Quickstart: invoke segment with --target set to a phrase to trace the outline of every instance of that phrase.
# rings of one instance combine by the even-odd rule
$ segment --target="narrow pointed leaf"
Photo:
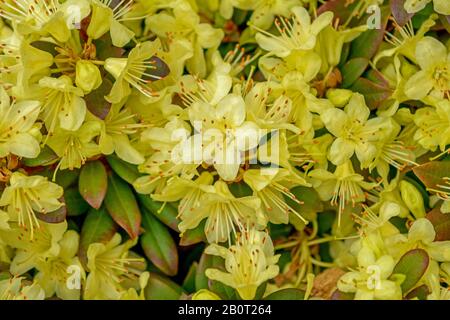
[[[178,211],[172,203],[164,203],[153,200],[150,195],[137,194],[138,199],[140,204],[145,208],[151,212],[156,218],[176,232],[179,232],[178,225],[180,221],[177,219]]]
[[[88,211],[90,207],[88,203],[84,200],[79,191],[77,187],[70,187],[64,191],[64,198],[68,217],[69,216],[78,216],[83,214]]]
[[[140,242],[146,256],[154,265],[167,275],[172,276],[176,275],[178,271],[178,254],[176,245],[172,237],[166,227],[149,212],[145,210],[143,211],[142,220],[143,227],[145,231],[140,237]]]
[[[178,300],[183,293],[183,289],[177,284],[172,281],[168,278],[164,276],[152,272],[150,274],[149,281],[144,291],[145,292],[145,296],[147,300]]]
[[[125,230],[132,239],[136,238],[139,234],[139,230],[141,222],[141,214],[136,200],[130,185],[113,173],[111,173],[108,178],[108,187],[105,199],[105,205],[109,213],[115,222]]]
[[[92,208],[99,209],[105,197],[108,184],[107,175],[106,170],[104,166],[99,160],[95,161],[89,162],[82,167],[79,178],[79,191],[82,196],[90,205]]]
[[[346,62],[341,69],[341,72],[343,77],[343,81],[342,85],[345,89],[346,88],[350,87],[364,72],[369,64],[369,60],[367,58],[363,57],[358,57],[360,58],[354,58]]]
[[[108,163],[116,174],[121,178],[130,184],[132,184],[135,180],[141,176],[141,175],[138,170],[136,165],[133,165],[122,160],[115,155],[111,155],[106,157]]]

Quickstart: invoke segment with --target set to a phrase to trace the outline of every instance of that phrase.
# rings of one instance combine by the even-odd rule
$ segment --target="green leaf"
[[[99,159],[95,161],[89,162],[84,165],[81,170],[79,178],[79,191],[82,196],[90,205],[92,208],[99,209],[105,197],[108,184],[106,169]]]
[[[141,175],[138,170],[136,165],[133,165],[122,160],[115,155],[114,154],[106,157],[108,163],[111,167],[114,172],[121,178],[130,184],[132,184],[135,180],[141,176]]]
[[[179,221],[177,218],[178,212],[176,208],[170,203],[164,203],[153,200],[150,195],[137,194],[138,199],[140,204],[145,208],[151,212],[156,218],[176,232],[180,232],[178,228]]]
[[[203,220],[196,228],[192,229],[190,229],[184,232],[180,239],[179,245],[182,246],[188,246],[202,242],[206,242],[206,236],[204,232],[204,228],[205,226],[206,220]]]
[[[401,274],[405,275],[405,279],[402,283],[401,286],[403,294],[408,293],[418,282],[422,277],[426,271],[428,267],[429,263],[429,257],[426,251],[422,249],[418,248],[409,251],[404,254],[394,268],[392,275]]]
[[[253,191],[252,190],[245,182],[242,181],[238,183],[233,183],[229,185],[229,189],[232,194],[237,198],[249,196],[253,195]]]
[[[427,296],[431,293],[427,285],[426,286],[425,284],[415,288],[408,293],[405,298],[409,300],[417,298],[419,300],[426,300]]]
[[[263,300],[304,300],[305,292],[302,290],[297,289],[293,288],[289,288],[287,289],[283,289],[272,293],[264,298]]]
[[[144,291],[147,300],[178,300],[183,292],[183,290],[180,286],[169,279],[163,276],[156,273],[151,272],[150,274],[149,281]]]
[[[66,190],[69,187],[74,185],[77,181],[80,172],[79,168],[74,170],[61,170],[57,172],[55,182]]]
[[[167,275],[172,276],[176,275],[178,271],[178,254],[176,245],[172,237],[166,227],[149,212],[144,209],[142,219],[143,228],[145,229],[144,233],[140,236],[140,242],[146,256],[154,265]]]
[[[186,276],[183,282],[182,286],[185,291],[189,293],[193,293],[196,291],[195,286],[195,280],[198,264],[199,263],[195,262],[191,264]]]
[[[210,255],[203,253],[200,259],[197,269],[195,280],[195,285],[196,291],[203,289],[209,289],[209,284],[210,280],[206,277],[205,273],[206,269],[215,267],[214,268],[222,269],[225,261],[221,257]]]
[[[423,164],[419,166],[414,167],[413,170],[414,173],[427,188],[434,189],[442,189],[438,186],[446,184],[446,181],[442,179],[445,177],[450,178],[450,161],[432,161]]]
[[[420,27],[426,19],[427,20],[430,16],[430,15],[435,13],[434,11],[433,4],[434,3],[430,2],[425,6],[425,8],[415,14],[412,18],[412,22],[414,29],[419,29]]]
[[[105,205],[107,210],[115,222],[125,230],[132,239],[136,238],[139,234],[139,230],[141,222],[141,214],[136,199],[130,186],[123,180],[113,173],[111,173],[108,178],[108,187],[105,199]]]
[[[22,161],[25,165],[25,166],[32,167],[47,166],[52,164],[56,162],[59,158],[53,151],[53,150],[46,145],[41,150],[40,154],[35,158],[23,158]]]
[[[351,47],[350,59],[354,58],[363,57],[370,60],[373,56],[377,53],[380,46],[383,41],[385,33],[388,20],[390,16],[390,8],[386,6],[381,8],[381,28],[371,29],[364,32],[357,38],[352,42]]]
[[[392,92],[387,86],[381,85],[364,78],[360,78],[356,80],[350,88],[353,92],[354,91],[358,92],[364,95],[367,106],[372,110],[377,108],[382,105],[383,102],[391,96]]]
[[[90,206],[89,205],[83,198],[79,192],[77,187],[70,187],[64,191],[64,198],[66,206],[66,208],[68,216],[78,216],[83,214],[88,211]]]
[[[80,260],[85,267],[87,263],[87,255],[86,257],[88,246],[92,243],[105,243],[109,241],[117,231],[117,226],[114,222],[110,216],[106,211],[104,207],[102,207],[98,210],[91,208],[88,213],[81,229],[80,239],[79,254],[78,253]]]
[[[434,240],[437,241],[445,241],[450,240],[450,214],[445,214],[440,211],[440,207],[437,207],[427,213],[426,217],[433,225],[436,235]]]
[[[364,72],[369,64],[369,60],[367,58],[363,57],[357,57],[359,58],[354,58],[346,62],[341,69],[341,72],[343,77],[343,81],[342,85],[345,89],[346,88],[350,87]]]

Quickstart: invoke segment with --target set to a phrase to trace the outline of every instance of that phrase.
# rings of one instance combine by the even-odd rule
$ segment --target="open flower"
[[[36,283],[32,283],[28,284],[24,277],[13,277],[13,278],[2,280],[0,282],[0,300],[44,300],[45,294],[42,288]]]
[[[280,255],[274,255],[274,248],[271,239],[267,233],[253,229],[243,231],[237,238],[236,243],[227,249],[216,244],[211,244],[205,251],[207,254],[219,256],[225,259],[225,266],[226,272],[216,269],[206,269],[206,276],[212,280],[216,280],[236,289],[242,299],[248,300],[254,298],[259,285],[268,280],[277,276],[279,272],[279,268],[277,264]]]
[[[151,82],[161,78],[159,76],[152,74],[152,70],[155,69],[154,62],[151,58],[157,54],[158,50],[160,50],[160,42],[156,40],[153,42],[149,42],[139,43],[136,47],[132,49],[127,58],[110,58],[106,59],[104,67],[116,80],[109,94],[105,98],[112,103],[120,103],[123,99],[131,94],[131,86],[135,88],[144,95],[151,97],[153,94],[151,88],[147,85]]]
[[[201,197],[207,192],[214,192],[215,190],[212,185],[213,181],[213,176],[208,172],[203,172],[197,179],[193,181],[189,179],[175,176],[169,179],[164,189],[158,194],[153,194],[152,198],[157,201],[180,201],[178,208],[178,217],[182,220],[190,215],[193,210],[201,204]]]
[[[391,238],[390,241],[391,245],[390,247],[392,254],[401,254],[416,247],[422,248],[427,251],[431,258],[439,262],[450,262],[450,241],[435,241],[436,232],[431,222],[425,218],[418,218],[412,225],[407,235],[400,234]]]
[[[355,300],[398,300],[402,299],[402,294],[400,284],[389,279],[394,268],[395,262],[391,256],[387,255],[383,255],[377,259],[374,253],[370,248],[363,246],[358,255],[358,271],[352,271],[347,273],[340,278],[338,282],[338,289],[344,292],[348,292],[355,293]]]
[[[287,169],[277,168],[263,168],[261,169],[253,169],[247,170],[244,174],[244,181],[251,187],[254,192],[254,195],[261,199],[262,204],[262,208],[269,221],[273,223],[289,223],[289,213],[293,213],[302,221],[306,224],[308,223],[302,215],[286,203],[285,196],[298,204],[302,204],[293,193],[289,189],[286,185],[300,185],[304,183],[304,181],[296,179]]]
[[[18,156],[31,158],[36,157],[40,151],[38,136],[39,138],[39,128],[34,125],[40,111],[40,101],[23,101],[17,102],[14,100],[10,104],[10,99],[4,88],[0,86],[0,157],[4,157],[11,153]]]
[[[450,101],[446,100],[442,100],[437,104],[435,108],[429,107],[425,107],[418,110],[417,111],[414,116],[414,122],[418,128],[414,134],[414,138],[419,144],[425,148],[433,151],[438,148],[442,151],[446,151],[446,147],[450,142]]]
[[[191,210],[181,217],[182,220],[179,225],[179,228],[182,233],[189,229],[197,227],[202,220],[206,218],[205,231],[207,238],[210,243],[217,243],[226,241],[230,239],[230,233],[236,234],[236,227],[240,230],[244,230],[247,223],[259,226],[266,226],[267,220],[260,210],[261,201],[257,197],[251,196],[236,198],[230,191],[227,185],[224,181],[217,181],[214,185],[214,192],[210,192],[206,193],[202,196],[198,206],[192,208]]]
[[[200,16],[193,10],[189,2],[182,1],[175,4],[171,15],[168,11],[163,11],[153,16],[148,21],[150,29],[159,37],[169,43],[174,39],[185,39],[189,40],[194,55],[186,61],[186,67],[190,73],[198,75],[202,77],[206,76],[206,63],[203,49],[218,47],[224,35],[223,30],[214,28],[211,24],[201,22]]]
[[[124,107],[120,104],[113,104],[107,116],[103,121],[95,119],[100,122],[101,128],[99,142],[99,146],[102,153],[108,155],[114,152],[116,153],[118,157],[132,164],[140,164],[146,160],[141,153],[133,147],[129,137],[138,132],[139,129],[145,127],[145,125],[136,122],[135,117],[128,108]]]
[[[107,0],[91,0],[92,10],[92,14],[91,21],[88,27],[87,32],[88,36],[93,39],[97,39],[104,35],[106,32],[110,31],[112,42],[114,46],[121,47],[125,46],[134,36],[134,32],[124,25],[123,23],[127,21],[140,20],[144,18],[130,15],[133,10],[134,1],[132,0],[117,1]]]
[[[308,12],[305,8],[296,6],[291,9],[293,16],[291,20],[282,18],[276,20],[275,24],[281,36],[276,36],[268,32],[256,27],[255,28],[258,32],[256,35],[256,41],[262,48],[279,57],[286,57],[291,54],[293,50],[309,50],[313,49],[316,43],[317,37],[321,30],[331,23],[334,14],[330,11],[325,12],[311,23],[311,18]]]
[[[84,299],[119,299],[121,295],[125,290],[121,285],[122,280],[128,278],[137,277],[127,265],[135,261],[141,261],[141,259],[129,258],[129,249],[135,245],[137,241],[129,240],[121,244],[122,238],[117,232],[106,244],[102,243],[93,243],[89,245],[87,253],[88,260],[87,265],[89,271],[84,292]]]
[[[329,131],[337,138],[332,144],[329,153],[329,160],[336,165],[342,164],[349,159],[355,152],[363,167],[375,157],[377,150],[373,142],[380,138],[380,132],[383,127],[384,119],[380,118],[369,119],[370,111],[365,103],[364,98],[361,94],[354,93],[348,104],[343,110],[336,108],[331,108],[324,111],[321,115],[321,119]]]
[[[410,77],[406,83],[404,88],[406,96],[412,99],[419,100],[423,99],[429,95],[433,96],[439,99],[443,99],[445,97],[449,100],[450,88],[450,54],[444,44],[443,44],[437,39],[427,36],[418,42],[415,53],[415,57],[421,70]]]
[[[33,231],[29,228],[24,228],[15,223],[10,223],[11,228],[9,230],[3,231],[0,236],[6,244],[16,249],[16,253],[12,261],[10,268],[10,272],[15,275],[20,275],[30,270],[39,266],[46,259],[50,257],[54,257],[58,255],[60,251],[60,246],[59,242],[67,229],[67,222],[53,223],[52,224],[41,221],[40,224],[39,232]],[[32,236],[32,231],[35,234]]]
[[[80,21],[70,21],[71,22],[80,23],[82,19],[88,15],[90,11],[88,2],[85,0],[69,0],[62,3],[58,0],[54,1],[16,0],[12,1],[6,0],[0,3],[0,16],[14,23],[18,24],[17,28],[22,33],[27,35],[35,32],[44,35],[50,35],[60,42],[66,42],[70,36],[70,26],[68,22],[75,7],[79,10],[79,17]]]
[[[73,230],[68,230],[63,236],[59,243],[60,250],[58,255],[49,257],[37,265],[37,269],[40,271],[36,274],[35,279],[40,286],[44,289],[46,297],[51,297],[56,294],[57,297],[66,300],[80,300],[80,295],[81,287],[77,288],[68,286],[68,281],[73,271],[79,272],[79,280],[81,285],[81,280],[85,277],[83,268],[77,256],[79,240],[79,235]]]
[[[7,207],[8,216],[11,221],[17,221],[20,226],[29,228],[32,236],[34,231],[40,224],[36,216],[35,211],[41,214],[46,214],[60,208],[64,204],[59,201],[63,194],[63,188],[49,181],[45,177],[37,175],[33,176],[27,176],[19,172],[15,172],[10,176],[9,185],[4,189],[0,199],[0,207]]]
[[[91,157],[100,153],[98,145],[92,139],[100,134],[100,126],[98,122],[92,121],[87,121],[76,131],[68,131],[61,129],[55,130],[55,132],[48,140],[48,144],[53,151],[61,158],[58,167],[60,169],[64,169],[68,168],[72,170],[75,168],[79,168],[86,162],[87,158]]]
[[[83,98],[83,92],[80,88],[73,86],[71,78],[64,75],[58,78],[44,77],[39,81],[39,85],[42,89],[42,101],[44,101],[42,108],[42,118],[46,125],[48,132],[53,133],[58,124],[63,129],[73,131],[78,130],[84,121],[87,109],[85,100]]]
[[[439,13],[445,15],[450,15],[450,3],[446,0],[406,0],[404,4],[404,6],[405,10],[409,13],[415,13],[424,9],[426,5],[432,1],[433,1],[434,6],[434,10]]]
[[[356,203],[365,201],[366,196],[363,189],[368,190],[372,189],[377,184],[364,181],[363,176],[354,172],[353,166],[351,162],[347,160],[344,164],[337,166],[335,172],[331,173],[323,169],[318,169],[312,170],[309,174],[309,176],[317,180],[312,182],[318,192],[320,197],[325,201],[331,200],[331,205],[339,205],[338,214],[339,212],[339,221],[345,207],[348,203],[352,203],[354,207]]]

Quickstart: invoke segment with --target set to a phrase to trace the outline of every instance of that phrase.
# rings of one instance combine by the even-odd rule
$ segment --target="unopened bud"
[[[413,214],[416,219],[422,218],[426,215],[423,198],[420,192],[414,185],[404,180],[400,182],[400,191],[402,199],[407,207]]]
[[[338,107],[342,107],[346,105],[350,99],[352,95],[352,91],[351,90],[343,89],[329,89],[326,94],[326,97],[332,102],[334,106]]]
[[[221,300],[219,296],[214,293],[210,291],[205,289],[201,289],[192,296],[192,300]]]
[[[76,85],[80,88],[86,93],[88,93],[96,89],[100,86],[102,82],[102,78],[99,70],[96,65],[89,61],[83,60],[78,60],[76,67]]]

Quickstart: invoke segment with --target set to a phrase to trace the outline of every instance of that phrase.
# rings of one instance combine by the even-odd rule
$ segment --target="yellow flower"
[[[68,230],[63,236],[59,243],[60,250],[58,255],[48,257],[37,265],[38,272],[35,277],[35,281],[44,289],[46,297],[51,297],[56,294],[57,297],[66,300],[80,300],[81,282],[85,277],[84,270],[77,256],[79,240],[79,236],[74,230]],[[80,287],[70,287],[68,282],[69,278],[72,274],[72,272],[76,272],[72,275],[75,277],[79,276],[79,279],[75,279],[75,281],[79,281]]]
[[[92,14],[91,21],[88,27],[87,32],[88,36],[93,39],[97,39],[104,35],[106,32],[110,31],[112,42],[114,46],[121,47],[125,46],[134,36],[134,32],[124,25],[123,22],[142,19],[145,17],[135,17],[129,16],[133,9],[134,1],[132,0],[115,1],[109,0],[91,0],[92,8]]]
[[[99,146],[92,139],[100,134],[100,124],[95,121],[87,121],[76,131],[68,131],[61,129],[57,129],[52,136],[48,138],[48,144],[61,159],[58,166],[58,169],[64,169],[68,168],[72,170],[75,168],[79,168],[86,162],[87,158],[91,157],[100,153]]]
[[[155,70],[154,62],[151,58],[156,55],[160,48],[160,42],[156,40],[153,42],[146,42],[140,43],[132,49],[127,58],[110,58],[106,59],[104,67],[116,80],[108,96],[104,97],[111,103],[119,103],[131,94],[131,90],[130,85],[138,90],[145,96],[152,97],[153,93],[149,85],[152,81],[160,79],[160,77],[151,73],[154,68]]]
[[[444,44],[432,37],[427,36],[418,42],[416,47],[415,56],[418,64],[421,70],[416,73],[409,78],[405,85],[405,93],[408,98],[418,100],[424,99],[428,94],[439,99],[449,99],[450,95],[450,54]]]
[[[383,255],[377,259],[374,252],[370,248],[363,246],[358,255],[358,264],[359,270],[348,272],[339,279],[338,284],[338,289],[344,292],[350,292],[355,293],[355,300],[402,300],[402,294],[400,284],[389,279],[393,270],[395,263],[394,259],[388,255]]]
[[[35,211],[41,214],[47,214],[60,208],[64,204],[59,201],[63,194],[63,188],[47,180],[47,178],[37,175],[31,176],[27,176],[19,172],[15,172],[10,176],[9,184],[2,193],[0,200],[0,207],[7,207],[8,216],[11,221],[17,221],[19,226],[26,227],[30,229],[32,237],[35,227],[41,226],[36,216]]]
[[[84,291],[84,299],[119,299],[122,293],[125,289],[121,286],[121,280],[136,277],[133,270],[127,266],[134,261],[142,261],[142,259],[129,258],[129,249],[135,245],[137,240],[129,240],[121,244],[122,238],[117,232],[107,244],[99,243],[94,243],[89,245],[87,253],[88,260],[87,265],[89,272],[87,277],[86,284]]]
[[[42,288],[38,284],[34,283],[27,283],[24,277],[15,277],[13,278],[7,279],[0,281],[0,300],[44,300],[45,294]]]
[[[326,26],[330,25],[334,14],[330,11],[325,12],[311,23],[311,18],[308,12],[305,8],[296,6],[291,9],[293,16],[291,20],[282,18],[275,21],[276,26],[281,36],[276,36],[255,26],[253,26],[258,32],[256,35],[256,41],[262,48],[279,57],[287,57],[295,50],[312,50],[316,44],[317,36]]]
[[[206,269],[205,275],[212,280],[216,280],[236,289],[242,299],[249,300],[254,298],[258,287],[264,282],[277,276],[279,272],[279,268],[277,264],[280,255],[274,255],[274,248],[270,237],[267,233],[251,229],[245,231],[237,237],[236,243],[227,249],[216,244],[212,244],[206,248],[205,253],[213,255],[219,256],[225,259],[225,266],[226,272],[216,269]]]
[[[331,173],[323,169],[318,169],[312,170],[309,174],[310,177],[314,179],[313,184],[324,202],[330,200],[332,205],[338,205],[339,223],[340,225],[340,219],[345,207],[348,203],[352,203],[354,207],[356,203],[365,201],[366,196],[362,189],[369,190],[371,189],[377,184],[364,181],[364,177],[359,174],[355,173],[351,161],[344,162],[344,164],[337,166],[335,172]]]
[[[44,101],[42,107],[42,118],[45,122],[47,130],[52,135],[58,124],[63,130],[75,131],[79,129],[85,119],[87,109],[85,100],[83,98],[83,90],[77,87],[73,86],[71,78],[64,75],[58,78],[44,77],[39,81],[39,85],[42,89],[42,101]]]
[[[35,126],[35,122],[39,114],[41,105],[39,101],[23,101],[17,102],[14,100],[10,104],[10,99],[4,88],[0,86],[0,157],[5,157],[11,153],[23,157],[33,158],[39,154],[40,150],[38,138],[40,134],[37,126]]]
[[[308,223],[302,215],[286,203],[285,197],[289,198],[300,205],[301,203],[289,189],[287,186],[291,185],[292,186],[304,184],[304,180],[295,179],[287,169],[277,168],[264,168],[260,169],[253,169],[247,170],[244,174],[244,181],[251,187],[254,192],[254,195],[261,199],[262,204],[262,208],[269,221],[273,223],[289,223],[289,213],[291,212],[306,224]]]
[[[361,94],[354,93],[344,110],[336,108],[331,108],[324,111],[321,115],[321,119],[327,128],[337,139],[332,143],[328,157],[330,161],[336,165],[340,165],[346,162],[355,152],[363,168],[370,163],[376,155],[377,149],[373,142],[381,138],[380,134],[386,121],[382,118],[375,118],[369,119],[370,111],[365,103],[364,98]]]
[[[67,229],[67,222],[53,224],[42,222],[40,222],[39,232],[34,232],[33,237],[31,235],[33,231],[28,228],[24,228],[15,223],[10,223],[12,229],[2,232],[0,236],[6,244],[16,249],[16,253],[12,261],[10,268],[10,272],[15,275],[20,275],[30,270],[39,266],[46,259],[50,257],[54,257],[58,255],[60,251],[60,245],[59,243]]]
[[[203,219],[207,218],[205,226],[205,233],[209,242],[213,242],[218,243],[230,240],[230,233],[236,234],[236,225],[239,230],[244,230],[245,225],[248,223],[259,226],[266,226],[267,220],[261,211],[260,206],[261,202],[257,197],[251,196],[236,198],[230,191],[227,185],[224,181],[217,181],[214,185],[214,192],[205,193],[200,199],[198,206],[194,207],[181,218],[182,220],[179,225],[179,228],[182,233],[189,229],[195,228]]]

